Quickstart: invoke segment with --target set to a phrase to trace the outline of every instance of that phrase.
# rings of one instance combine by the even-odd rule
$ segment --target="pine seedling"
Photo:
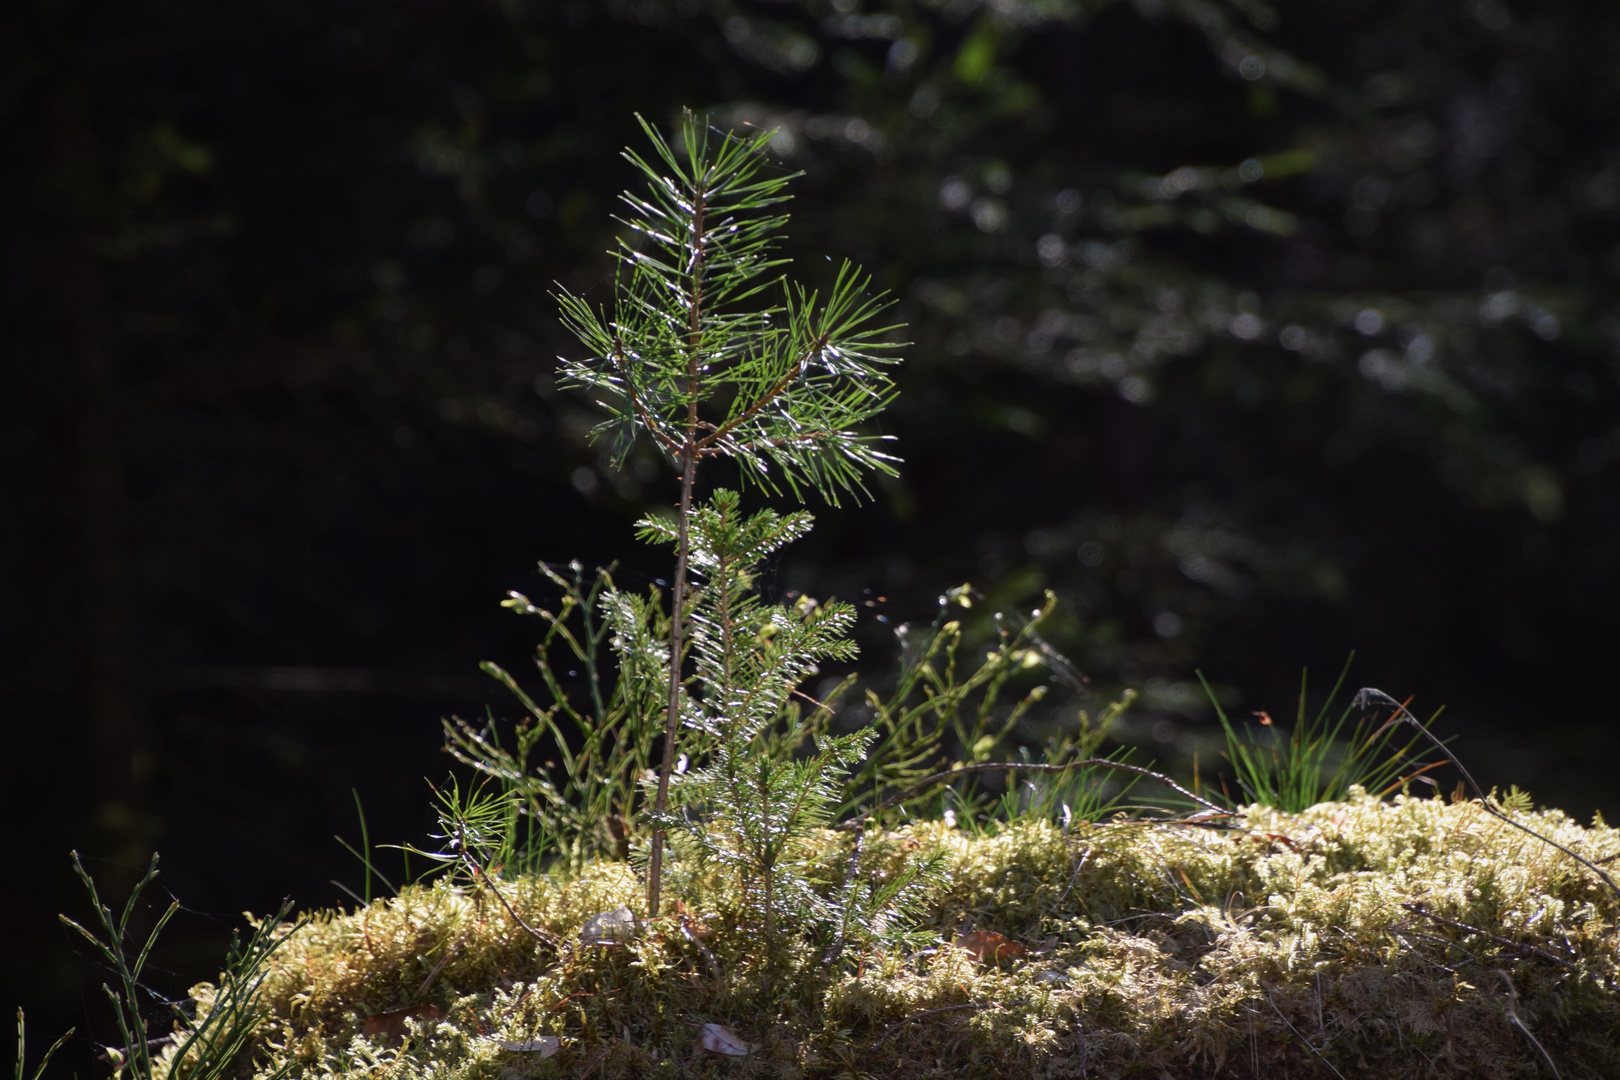
[[[862,879],[855,861],[841,891],[826,897],[808,872],[827,842],[823,831],[837,819],[846,772],[862,760],[877,733],[867,729],[835,736],[811,724],[791,695],[824,659],[853,660],[857,647],[846,635],[855,622],[855,609],[846,603],[801,598],[796,604],[763,604],[755,589],[758,566],[772,553],[809,530],[811,515],[764,510],[745,517],[738,494],[722,490],[692,514],[689,526],[692,571],[702,583],[691,612],[696,694],[683,696],[683,724],[702,733],[707,752],[698,766],[675,775],[671,811],[654,824],[682,830],[699,862],[718,868],[737,885],[737,896],[762,927],[768,971],[783,926],[815,931],[826,944],[896,930],[933,868],[916,860],[884,882]],[[675,524],[653,518],[643,523],[643,538],[675,544],[680,539]],[[814,743],[810,753],[798,752],[806,741]]]
[[[764,154],[771,132],[743,138],[715,131],[687,111],[674,144],[638,117],[654,151],[650,160],[630,149],[624,155],[647,180],[645,195],[624,194],[628,234],[617,247],[618,273],[610,311],[562,290],[557,296],[564,322],[590,352],[587,358],[562,363],[563,384],[595,392],[607,416],[594,435],[611,437],[611,459],[621,467],[638,435],[650,439],[680,475],[664,734],[648,869],[648,914],[659,915],[665,814],[680,725],[694,483],[700,463],[721,456],[737,462],[744,481],[801,499],[812,491],[835,506],[843,495],[861,496],[868,471],[893,475],[895,459],[882,450],[886,439],[863,430],[895,396],[885,367],[896,362],[890,327],[876,322],[887,303],[868,294],[870,278],[845,262],[825,294],[785,280],[777,250],[788,219],[780,211],[791,175],[776,173]]]

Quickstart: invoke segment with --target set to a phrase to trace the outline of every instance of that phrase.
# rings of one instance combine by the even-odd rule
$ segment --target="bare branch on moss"
[[[677,922],[683,937],[699,951],[717,984],[724,981],[724,971],[713,951],[709,948],[693,930],[687,917],[681,908]]]
[[[1447,926],[1485,937],[1499,944],[1524,954],[1533,955],[1569,967],[1575,967],[1569,961],[1541,948],[1525,943],[1521,943],[1474,926],[1426,910],[1421,903],[1402,903],[1401,908]]]
[[[892,1036],[905,1026],[913,1022],[935,1015],[958,1011],[972,1010],[977,1011],[990,1006],[982,1003],[967,1003],[925,1010],[906,1017],[889,1026],[879,1038],[873,1042],[872,1047],[874,1051]]]
[[[496,885],[493,879],[463,846],[461,852],[462,858],[472,872],[475,880],[480,880],[487,885],[515,923],[525,931],[539,943],[560,951],[561,943],[555,936],[531,926],[518,914]]]
[[[1561,1075],[1550,1055],[1535,1036],[1522,1021],[1517,1013],[1518,998],[1517,991],[1509,975],[1503,971],[1497,971],[1508,987],[1509,1000],[1505,1008],[1509,1019],[1530,1041],[1540,1053],[1552,1071],[1556,1080],[1561,1080]]]
[[[1620,887],[1604,870],[1567,847],[1518,822],[1494,807],[1489,799],[1462,763],[1441,740],[1434,736],[1405,706],[1383,691],[1370,687],[1360,689],[1353,700],[1358,708],[1365,709],[1375,706],[1393,708],[1395,712],[1391,719],[1375,733],[1373,738],[1391,725],[1404,722],[1410,723],[1445,755],[1457,769],[1486,811],[1515,828],[1543,841],[1574,859],[1597,875],[1620,900]]]
[[[1345,1080],[1343,1074],[1315,1047],[1303,1035],[1287,1018],[1276,1005],[1269,991],[1266,999],[1273,1010],[1288,1028],[1292,1031],[1302,1044],[1314,1054],[1341,1080]]]
[[[459,952],[466,940],[467,935],[463,934],[446,949],[444,953],[418,988],[417,995],[418,999],[423,997],[436,981],[449,961]]]

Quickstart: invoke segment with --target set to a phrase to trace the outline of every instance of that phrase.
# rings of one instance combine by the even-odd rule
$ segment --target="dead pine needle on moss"
[[[1499,1077],[1620,1075],[1620,938],[1616,899],[1576,862],[1470,803],[1400,797],[1384,802],[1355,789],[1350,799],[1292,814],[1249,806],[1242,828],[1216,829],[1125,820],[1063,829],[1035,820],[972,835],[936,821],[864,838],[869,868],[919,852],[939,854],[944,870],[928,914],[937,938],[929,948],[848,954],[830,967],[809,939],[779,941],[770,998],[761,994],[759,940],[720,882],[678,875],[670,883],[679,914],[641,922],[609,945],[580,940],[591,917],[623,907],[643,916],[644,888],[626,863],[596,862],[569,876],[527,877],[502,883],[505,905],[481,885],[413,887],[353,912],[320,914],[276,951],[265,987],[266,1015],[245,1075],[440,1077],[1068,1077]],[[1620,853],[1620,835],[1600,821],[1588,829],[1556,811],[1504,811],[1595,862]],[[705,1024],[722,1025],[746,1054],[702,1049]],[[364,1035],[367,1017],[416,1007],[392,1032]],[[840,866],[854,838],[828,832],[828,872]],[[1016,948],[978,949],[967,929],[991,931]],[[538,939],[513,920],[514,913],[555,940]]]

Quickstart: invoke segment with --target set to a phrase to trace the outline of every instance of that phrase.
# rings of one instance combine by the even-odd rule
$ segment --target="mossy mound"
[[[530,879],[470,888],[418,887],[355,912],[321,914],[276,953],[255,1071],[261,1076],[291,1062],[292,1075],[461,1078],[688,1076],[877,1077],[1464,1077],[1620,1077],[1620,902],[1587,868],[1472,804],[1402,798],[1387,803],[1361,794],[1295,816],[1251,807],[1239,829],[1123,822],[1061,830],[1044,822],[1018,823],[978,837],[932,822],[868,841],[869,869],[914,850],[946,849],[948,878],[934,905],[941,945],[914,955],[847,955],[830,967],[812,943],[788,940],[769,953],[716,881],[674,881],[691,917],[668,917],[618,945],[583,944],[578,931],[593,914],[642,903],[642,888],[628,865],[600,863],[569,879]],[[1620,829],[1581,826],[1555,811],[1509,813],[1598,864],[1620,855]],[[699,1045],[704,1024],[720,1024],[752,1047],[746,1057],[718,1054]],[[828,866],[839,865],[849,839],[828,834]]]

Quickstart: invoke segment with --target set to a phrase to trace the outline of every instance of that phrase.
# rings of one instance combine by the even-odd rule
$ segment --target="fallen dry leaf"
[[[632,911],[626,905],[612,911],[599,913],[586,921],[579,934],[580,939],[584,944],[607,945],[617,945],[635,936],[638,930],[638,923]]]
[[[740,1039],[725,1026],[708,1022],[701,1027],[699,1035],[699,1046],[704,1050],[714,1053],[731,1056],[746,1056],[752,1053],[753,1047]]]
[[[713,931],[696,916],[689,911],[681,900],[677,899],[675,903],[675,911],[680,920],[683,927],[689,936],[696,939],[707,939],[713,935]]]
[[[500,1048],[508,1051],[530,1053],[536,1053],[542,1058],[548,1058],[556,1054],[560,1049],[560,1040],[557,1036],[543,1035],[531,1039],[518,1041],[503,1040],[497,1041]]]
[[[954,943],[956,947],[969,952],[981,962],[995,963],[1005,959],[1012,959],[1024,956],[1028,951],[1025,946],[1010,940],[998,932],[982,930],[978,930],[958,935]]]
[[[363,1020],[361,1034],[366,1037],[398,1038],[407,1034],[406,1020],[414,1018],[430,1025],[442,1019],[445,1014],[437,1006],[428,1004],[368,1016]]]
[[[1255,833],[1249,835],[1249,839],[1259,842],[1281,843],[1291,848],[1296,848],[1295,840],[1285,835],[1274,833]]]

